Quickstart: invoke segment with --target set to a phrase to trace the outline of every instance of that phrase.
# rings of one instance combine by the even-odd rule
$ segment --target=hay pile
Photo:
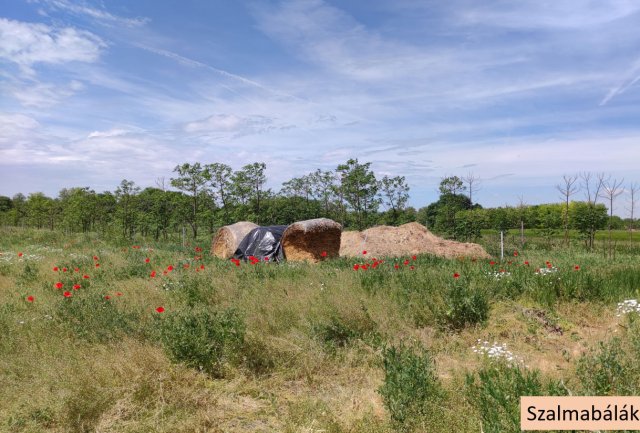
[[[286,260],[293,261],[302,261],[317,262],[325,258],[333,258],[338,257],[341,243],[341,234],[342,228],[340,224],[330,219],[324,218],[319,218],[297,222],[292,224],[287,228],[283,234],[281,242]]]
[[[212,244],[211,253],[217,257],[224,259],[229,259],[233,256],[240,243],[249,232],[259,226],[253,223],[245,221],[226,226],[219,229],[214,238]]]
[[[370,228],[362,232],[354,231],[343,232],[340,249],[340,256],[355,257],[361,257],[363,250],[367,250],[367,257],[394,257],[425,253],[447,258],[467,257],[482,258],[490,258],[489,254],[478,244],[470,243],[464,243],[443,239],[429,232],[427,228],[416,222],[412,222],[398,227],[384,226],[378,226]]]

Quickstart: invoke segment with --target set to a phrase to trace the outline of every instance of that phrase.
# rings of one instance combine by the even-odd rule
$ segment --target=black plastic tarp
[[[251,255],[263,262],[266,256],[269,261],[279,261],[283,260],[284,256],[281,245],[281,239],[284,232],[287,227],[286,225],[280,225],[276,226],[271,226],[257,227],[249,232],[240,243],[234,255],[234,259],[248,260]]]

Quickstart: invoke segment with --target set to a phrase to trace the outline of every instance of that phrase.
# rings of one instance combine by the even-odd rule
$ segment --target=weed
[[[410,348],[402,344],[398,346],[391,346],[383,349],[383,366],[385,375],[383,384],[379,390],[386,408],[389,412],[392,420],[399,430],[407,430],[423,419],[437,415],[437,407],[436,403],[442,395],[441,386],[436,376],[434,364],[430,353],[424,348],[418,349]]]
[[[214,377],[224,377],[224,363],[233,360],[235,355],[244,342],[245,326],[244,322],[236,310],[230,309],[219,311],[214,311],[200,308],[179,311],[158,319],[159,323],[160,339],[167,353],[172,360],[206,372]]]

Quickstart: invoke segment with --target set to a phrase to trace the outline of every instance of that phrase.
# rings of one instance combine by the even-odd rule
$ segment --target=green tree
[[[70,231],[81,231],[85,233],[91,231],[95,220],[97,216],[97,199],[95,191],[87,187],[76,187],[72,188],[60,190],[59,197],[62,207],[62,218],[65,228]]]
[[[581,238],[585,243],[585,247],[590,250],[593,248],[593,239],[595,239],[595,234],[597,230],[601,230],[605,228],[607,221],[607,208],[602,204],[596,204],[585,202],[570,202],[569,214],[572,222],[572,228],[576,229],[579,233]]]
[[[41,192],[34,193],[31,193],[25,203],[25,211],[29,225],[34,226],[38,228],[42,228],[50,222],[50,216],[54,203],[53,199],[46,196]]]
[[[397,224],[400,215],[407,203],[409,196],[409,187],[407,184],[404,176],[400,176],[390,177],[385,175],[380,182],[379,188],[383,202],[387,207],[391,215],[391,220],[393,224]]]
[[[206,168],[201,166],[198,161],[192,165],[188,163],[176,166],[173,171],[178,173],[178,178],[170,178],[171,185],[176,188],[189,194],[191,203],[191,211],[186,216],[186,221],[191,227],[194,239],[197,237],[198,229],[198,215],[199,205],[201,197],[200,193],[208,190],[206,185],[210,178],[210,174]]]
[[[232,179],[233,171],[231,167],[222,163],[214,163],[206,166],[210,176],[209,184],[211,188],[211,192],[214,198],[217,202],[222,213],[221,221],[222,225],[230,224],[232,222],[230,218],[230,209],[232,205],[233,196],[232,195]]]
[[[457,176],[450,176],[442,179],[439,185],[439,191],[441,195],[451,194],[456,195],[460,194],[466,190],[466,187],[461,179]]]
[[[378,183],[373,172],[370,168],[371,163],[360,164],[357,159],[349,159],[346,163],[338,166],[337,171],[340,176],[340,189],[342,196],[354,213],[357,229],[362,230],[369,222],[370,216],[377,211],[380,201],[377,197],[378,189]]]
[[[332,212],[333,202],[336,198],[335,192],[337,188],[336,181],[336,173],[329,171],[323,171],[318,169],[310,175],[310,178],[314,194],[317,199],[321,201],[323,208],[324,216],[329,218],[333,217]]]
[[[266,182],[266,177],[265,172],[267,164],[255,162],[244,166],[241,171],[242,173],[241,178],[244,183],[244,189],[248,192],[249,200],[253,205],[253,209],[257,224],[260,224],[262,220],[261,209],[262,200],[265,193],[264,193],[263,189]]]
[[[123,239],[124,238],[132,239],[135,232],[136,220],[136,196],[140,191],[140,187],[136,186],[134,182],[123,179],[115,191],[115,195],[118,207],[117,208],[118,218],[121,225]]]

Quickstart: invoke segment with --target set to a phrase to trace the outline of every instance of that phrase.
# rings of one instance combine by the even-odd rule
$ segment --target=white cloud
[[[80,82],[74,80],[64,85],[56,85],[48,83],[44,83],[29,81],[18,83],[8,87],[8,92],[21,103],[24,107],[46,108],[54,105],[84,89],[85,86]]]
[[[609,0],[605,2],[594,0],[552,1],[526,0],[520,0],[516,2],[501,0],[503,1],[473,3],[471,7],[460,8],[460,15],[466,23],[476,25],[506,27],[520,29],[542,28],[547,29],[583,29],[613,22],[630,16],[640,11],[640,5],[635,0]]]
[[[0,18],[0,59],[18,64],[24,71],[34,73],[31,69],[34,64],[41,63],[59,64],[73,61],[92,62],[97,60],[101,51],[106,45],[99,37],[89,32],[70,27],[56,28],[43,24],[30,23]]]
[[[78,16],[82,16],[87,17],[104,25],[135,27],[141,26],[148,22],[148,18],[128,18],[115,15],[103,9],[99,9],[88,5],[85,1],[79,0],[72,2],[65,0],[29,0],[36,3],[40,3],[49,8],[55,10],[60,10],[68,12]]]
[[[277,122],[277,119],[261,115],[255,115],[239,116],[231,114],[215,114],[203,119],[187,123],[183,129],[188,133],[195,133],[222,134],[228,138],[232,139],[249,135],[262,134],[278,130],[285,130],[295,127],[292,125],[284,125]]]

